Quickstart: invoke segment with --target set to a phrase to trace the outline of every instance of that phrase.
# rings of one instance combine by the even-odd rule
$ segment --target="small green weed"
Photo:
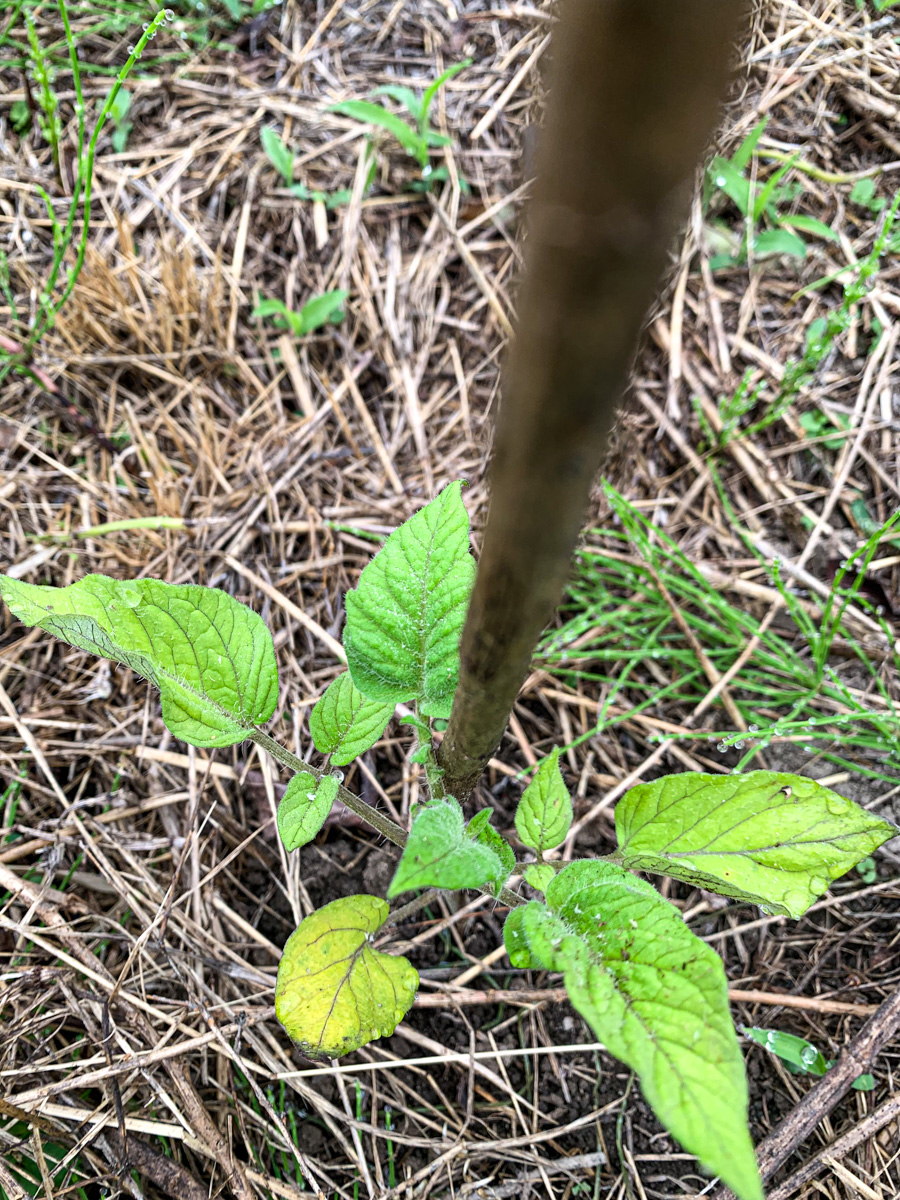
[[[756,1027],[740,1027],[744,1035],[780,1059],[792,1074],[811,1074],[817,1076],[825,1075],[834,1065],[835,1060],[826,1060],[821,1051],[813,1044],[803,1038],[780,1030]],[[874,1090],[875,1080],[871,1074],[862,1074],[853,1081],[852,1088],[862,1091]]]
[[[305,184],[293,182],[294,163],[295,155],[272,126],[266,126],[261,129],[260,139],[267,157],[287,188],[299,199],[323,203],[330,211],[350,201],[352,189],[344,188],[329,192],[309,188]],[[370,186],[376,167],[373,159],[372,167],[366,183],[366,189]]]
[[[579,550],[561,627],[545,636],[537,653],[548,671],[569,682],[589,682],[600,687],[605,698],[595,726],[572,742],[573,746],[638,716],[690,711],[700,703],[710,687],[701,662],[663,594],[661,583],[719,674],[726,674],[754,638],[758,648],[735,675],[729,690],[750,732],[729,728],[703,732],[684,729],[677,737],[710,741],[721,754],[732,746],[745,752],[737,769],[743,770],[758,752],[774,741],[795,743],[811,753],[815,749],[836,766],[893,783],[900,782],[900,716],[881,681],[882,669],[870,658],[842,616],[851,595],[861,607],[872,607],[857,594],[865,574],[866,553],[854,567],[840,571],[818,622],[813,622],[792,593],[782,590],[800,637],[765,629],[744,605],[735,604],[687,558],[674,542],[608,485],[605,492],[618,525],[591,533],[593,542]],[[863,667],[871,682],[868,689],[851,688],[830,668],[827,657],[836,638]],[[873,552],[888,531],[881,529],[865,544]]]
[[[710,260],[711,267],[735,266],[747,262],[750,258],[759,259],[774,256],[806,257],[807,244],[801,234],[833,241],[840,240],[834,230],[815,218],[807,215],[781,212],[782,205],[793,203],[802,194],[803,188],[799,181],[789,181],[788,176],[798,156],[794,156],[773,171],[767,180],[758,185],[747,173],[768,120],[764,118],[754,128],[731,158],[715,156],[707,169],[705,196],[707,205],[716,190],[730,199],[744,218],[744,227],[738,245],[733,252],[714,255]]]
[[[400,85],[385,85],[372,92],[373,96],[388,96],[402,105],[412,118],[413,125],[381,104],[360,100],[343,101],[331,106],[330,111],[336,112],[368,125],[374,125],[390,133],[406,152],[418,162],[421,172],[417,188],[430,188],[434,183],[447,178],[446,167],[434,169],[430,164],[431,150],[450,144],[450,139],[434,130],[429,119],[431,105],[439,89],[460,72],[472,64],[470,58],[450,67],[440,75],[419,95],[408,87]]]
[[[128,137],[133,127],[133,123],[127,120],[131,105],[132,97],[130,92],[123,86],[118,92],[110,107],[109,114],[114,126],[110,139],[114,152],[122,153],[126,146]],[[105,100],[98,100],[97,104],[98,110],[102,111]]]
[[[723,428],[717,433],[712,429],[699,403],[694,403],[696,415],[708,447],[722,449],[736,436],[748,437],[769,427],[787,411],[802,391],[814,382],[818,369],[837,343],[838,338],[849,328],[855,308],[868,292],[886,254],[893,252],[896,240],[894,228],[900,200],[899,191],[884,217],[882,226],[869,253],[852,266],[854,276],[844,284],[842,302],[825,316],[813,320],[807,328],[802,355],[788,362],[778,389],[773,394],[764,381],[752,387],[753,371],[748,369],[733,395],[719,398],[719,409]],[[840,425],[819,412],[807,415],[805,426],[812,436],[818,436]],[[742,428],[740,420],[760,405],[763,409],[757,420]],[[834,281],[837,276],[831,275],[806,287],[798,296]],[[869,352],[874,350],[882,331],[876,330]],[[832,444],[839,447],[844,439],[834,438]]]
[[[292,310],[281,300],[274,298],[259,298],[251,316],[270,319],[276,328],[287,329],[296,337],[302,337],[311,333],[329,323],[338,323],[345,315],[344,304],[349,294],[347,290],[339,289],[313,297],[305,303],[299,311]]]

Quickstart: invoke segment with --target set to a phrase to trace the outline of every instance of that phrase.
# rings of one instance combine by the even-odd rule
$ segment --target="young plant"
[[[160,688],[163,720],[173,735],[197,747],[217,747],[252,739],[292,773],[278,812],[278,830],[288,851],[311,841],[337,798],[403,850],[387,898],[430,889],[482,889],[508,908],[503,938],[513,966],[561,972],[572,1002],[609,1051],[638,1074],[649,1103],[672,1134],[745,1200],[763,1200],[747,1122],[747,1088],[721,959],[684,924],[680,911],[636,872],[666,875],[796,919],[841,876],[896,833],[893,826],[810,779],[767,771],[731,776],[682,773],[631,788],[614,811],[618,848],[606,858],[562,862],[557,851],[572,829],[572,805],[555,750],[539,764],[514,814],[519,853],[492,825],[490,808],[468,816],[446,787],[434,753],[434,733],[450,714],[460,670],[459,642],[475,574],[460,483],[453,483],[388,537],[346,598],[345,650],[348,670],[333,681],[310,713],[310,733],[323,765],[305,763],[264,731],[279,702],[274,640],[258,615],[222,591],[145,579],[122,582],[92,574],[62,589],[0,577],[0,594],[17,618],[78,647],[128,665]],[[276,984],[276,1014],[290,1035],[309,1056],[337,1057],[392,1032],[414,1001],[419,979],[413,965],[383,948],[393,926],[432,898],[427,890],[392,912],[386,900],[362,894],[334,901],[304,919],[286,944]],[[411,760],[423,767],[428,797],[413,811],[408,833],[344,787],[334,767],[345,765],[376,744],[400,704],[413,707],[403,718],[417,733]],[[528,880],[529,895],[513,888],[519,876]]]
[[[301,183],[293,183],[294,154],[274,128],[270,126],[264,126],[260,135],[263,148],[270,162],[292,194],[303,200],[323,203],[327,209],[334,209],[349,202],[352,190],[345,188],[329,193],[316,189],[311,189]],[[375,163],[365,186],[368,187],[375,169]]]
[[[162,9],[146,24],[136,45],[128,45],[128,58],[118,73],[88,139],[85,118],[86,113],[77,45],[71,27],[66,0],[57,0],[73,80],[77,134],[76,176],[65,223],[58,219],[52,200],[43,188],[38,188],[48,212],[53,236],[53,255],[48,273],[38,296],[36,312],[27,336],[14,352],[0,348],[0,385],[13,369],[41,382],[40,374],[30,366],[34,348],[68,300],[79,278],[86,255],[92,207],[93,167],[99,136],[118,102],[123,85],[147,45],[166,24],[176,21],[174,10]],[[58,119],[58,103],[48,62],[30,19],[26,17],[32,59],[41,97],[42,125],[58,167],[58,135],[54,132]],[[74,245],[75,258],[63,280],[61,276],[67,255]],[[81,236],[76,241],[75,222],[80,206],[83,210]]]
[[[780,213],[780,205],[794,200],[802,191],[802,185],[787,182],[786,178],[798,156],[794,156],[777,168],[764,183],[756,186],[746,173],[769,118],[763,118],[744,140],[731,159],[716,155],[707,168],[706,201],[714,190],[720,191],[734,203],[745,220],[738,250],[734,253],[714,255],[710,264],[713,268],[743,264],[751,257],[758,259],[778,255],[802,258],[806,255],[807,245],[801,233],[836,242],[839,236],[828,225],[808,215]]]
[[[132,97],[130,92],[124,86],[118,92],[109,110],[109,115],[113,122],[113,129],[110,140],[114,153],[122,153],[126,146],[128,137],[133,127],[133,122],[126,119],[130,110]],[[97,107],[102,111],[104,101],[100,100]]]
[[[378,126],[393,136],[410,157],[415,158],[421,169],[420,187],[430,187],[436,182],[447,177],[446,168],[433,169],[430,164],[430,150],[450,144],[450,139],[431,128],[429,116],[431,105],[439,89],[456,75],[470,65],[472,60],[467,59],[450,67],[429,84],[421,95],[402,85],[384,85],[373,91],[372,96],[388,96],[402,104],[412,119],[413,125],[382,105],[367,101],[349,100],[332,105],[330,110],[352,118],[365,124]]]
[[[741,1027],[741,1033],[780,1059],[792,1074],[810,1074],[822,1077],[834,1064],[835,1060],[827,1060],[819,1049],[807,1040],[795,1035],[779,1030],[756,1027]],[[873,1076],[867,1073],[859,1075],[852,1083],[853,1088],[860,1091],[869,1091],[874,1089],[875,1083]]]
[[[266,298],[258,297],[257,304],[252,313],[253,317],[270,319],[276,328],[289,330],[294,337],[301,337],[311,333],[329,323],[339,323],[345,315],[344,304],[349,293],[346,289],[338,289],[310,298],[299,311],[292,310],[282,301],[276,298]]]

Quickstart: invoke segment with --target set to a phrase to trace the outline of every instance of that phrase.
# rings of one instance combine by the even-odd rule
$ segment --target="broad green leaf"
[[[276,298],[264,298],[260,296],[251,314],[255,318],[273,317],[273,324],[278,328],[288,328],[296,336],[301,336],[303,332],[301,316],[292,310],[282,301]]]
[[[192,585],[174,585],[151,579],[119,581],[95,574],[63,588],[35,585],[0,576],[0,595],[23,624],[42,628],[74,646],[124,664],[153,682],[161,692],[163,721],[176,737],[200,748],[225,746],[244,741],[254,727],[264,724],[273,714],[278,696],[277,664],[271,635],[259,615],[221,590]]]
[[[367,700],[355,686],[349,673],[345,671],[335,678],[313,709],[310,718],[310,732],[317,750],[332,756],[331,762],[337,766],[345,765],[374,745],[382,735],[394,712],[394,704],[384,704]]]
[[[288,851],[301,847],[311,841],[320,830],[330,812],[339,790],[339,779],[332,775],[323,776],[319,781],[310,772],[299,772],[291,778],[277,810],[277,827],[283,844]]]
[[[534,863],[525,868],[523,877],[528,884],[537,890],[544,892],[557,873],[553,866],[546,864],[540,864]]]
[[[668,875],[735,898],[749,900],[772,912],[799,918],[830,884],[898,832],[894,826],[811,779],[783,773],[757,771],[731,776],[687,773],[670,776],[631,789],[618,803],[615,814],[617,836],[625,865],[633,869]]]
[[[412,1004],[418,987],[418,974],[406,958],[375,951],[370,943],[388,915],[388,903],[373,896],[355,895],[329,903],[306,918],[288,940],[278,970],[275,1001],[276,1015],[293,1040],[307,1055],[322,1055],[335,1058],[354,1051],[373,1039],[390,1035]]]
[[[461,483],[450,484],[431,502],[391,534],[361,574],[357,588],[347,594],[344,645],[353,682],[368,699],[396,704],[418,699],[423,715],[448,718],[458,677],[459,642],[475,571],[469,548],[469,520],[461,498]]]
[[[754,254],[757,258],[761,258],[775,255],[784,255],[799,258],[804,258],[806,254],[806,245],[802,238],[786,229],[777,229],[760,233],[754,240]]]
[[[408,154],[416,158],[422,165],[426,165],[428,160],[427,146],[420,134],[402,119],[382,106],[371,102],[350,100],[332,105],[330,110],[367,124],[372,124],[384,129],[394,137]]]
[[[344,315],[344,310],[343,306],[349,293],[346,289],[339,289],[313,297],[305,303],[299,312],[299,335],[302,336],[310,333],[330,322],[336,322],[342,319]]]
[[[818,219],[801,214],[783,216],[779,218],[781,224],[834,242],[840,242],[838,233]]]
[[[823,1055],[813,1044],[798,1036],[778,1030],[755,1027],[741,1027],[741,1031],[749,1038],[790,1065],[803,1071],[818,1076],[824,1075],[828,1069],[828,1064]]]
[[[270,162],[287,185],[291,184],[293,175],[294,155],[274,128],[270,126],[264,126],[260,132],[260,136],[263,148]]]
[[[563,869],[547,887],[547,905],[535,900],[512,911],[503,932],[512,965],[563,972],[565,985],[573,1004],[609,1051],[638,1073],[645,1096],[664,1125],[692,1153],[725,1181],[742,1200],[763,1200],[747,1123],[747,1091],[742,1059],[728,1007],[727,986],[723,965],[714,951],[689,931],[678,912],[651,885],[612,863],[582,860]]]
[[[448,797],[426,803],[417,810],[408,839],[387,895],[391,898],[405,891],[433,887],[452,889],[481,887],[486,884],[501,884],[509,874],[495,849],[473,838],[466,829],[462,809],[455,799]]]
[[[571,799],[559,767],[559,748],[554,748],[550,755],[541,761],[533,778],[523,793],[515,814],[515,824],[518,835],[522,842],[540,853],[557,846],[564,841],[572,822],[573,813]]]

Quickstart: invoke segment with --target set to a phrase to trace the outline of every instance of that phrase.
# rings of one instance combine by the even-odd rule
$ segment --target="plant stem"
[[[460,680],[449,725],[438,755],[447,792],[464,803],[499,743],[538,638],[558,603],[589,497],[592,479],[602,460],[644,317],[664,266],[672,235],[687,213],[691,174],[713,125],[744,0],[683,0],[674,19],[670,0],[563,0],[553,55],[553,72],[546,126],[541,138],[517,336],[507,365],[492,468],[491,503],[477,579],[462,640]]]

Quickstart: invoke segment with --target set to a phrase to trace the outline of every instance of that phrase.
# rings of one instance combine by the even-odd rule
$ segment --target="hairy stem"
[[[672,235],[687,213],[692,172],[714,124],[743,0],[683,0],[674,15],[671,0],[563,0],[555,41],[548,113],[540,141],[517,335],[508,361],[495,442],[490,509],[476,584],[462,640],[462,668],[450,723],[438,754],[448,792],[464,803],[500,741],[539,636],[558,603],[590,493],[592,478],[600,466],[644,317],[662,271]]]

